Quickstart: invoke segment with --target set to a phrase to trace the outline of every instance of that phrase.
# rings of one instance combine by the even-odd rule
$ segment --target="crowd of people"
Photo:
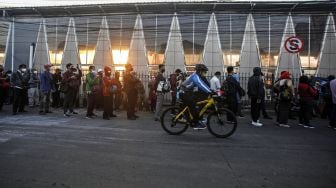
[[[90,66],[83,85],[85,93],[87,110],[86,119],[96,118],[95,110],[99,109],[103,110],[102,118],[106,120],[116,117],[115,110],[119,110],[122,106],[127,111],[127,120],[135,120],[139,118],[135,113],[137,109],[142,110],[146,104],[154,114],[154,120],[159,121],[166,94],[171,94],[171,105],[175,105],[178,99],[189,106],[193,117],[193,128],[198,129],[203,129],[207,127],[198,116],[198,109],[195,103],[213,93],[223,97],[227,106],[237,117],[244,118],[242,100],[246,94],[250,100],[252,125],[259,127],[264,126],[260,121],[261,111],[265,119],[272,119],[266,111],[265,98],[265,84],[264,75],[260,67],[254,67],[252,76],[248,79],[247,92],[242,87],[238,75],[231,66],[227,67],[227,76],[223,78],[221,72],[216,72],[210,80],[206,79],[208,68],[203,64],[197,64],[192,74],[185,73],[179,69],[167,76],[164,65],[159,65],[159,71],[148,83],[148,96],[145,96],[145,88],[143,83],[137,76],[131,64],[126,64],[123,76],[123,83],[121,83],[119,72],[112,72],[112,68],[108,66],[97,70],[95,66]],[[12,114],[24,113],[26,104],[31,108],[39,107],[39,115],[51,114],[50,105],[54,108],[63,108],[64,118],[77,114],[74,107],[78,106],[79,92],[82,81],[83,73],[79,66],[68,63],[63,74],[60,69],[56,69],[52,75],[51,70],[52,65],[44,64],[44,70],[41,74],[35,69],[27,69],[25,64],[20,64],[15,72],[7,71],[0,65],[0,111],[4,104],[12,104]],[[322,93],[322,99],[325,105],[321,113],[329,118],[329,126],[336,130],[336,80],[334,76],[330,75],[327,82],[318,90],[312,83],[311,78],[302,74],[296,87],[289,71],[282,71],[280,76],[272,85],[277,103],[277,112],[276,123],[282,127],[290,127],[287,120],[293,117],[292,107],[294,101],[298,101],[300,107],[299,114],[299,124],[307,128],[315,128],[310,122],[314,109],[315,102]]]

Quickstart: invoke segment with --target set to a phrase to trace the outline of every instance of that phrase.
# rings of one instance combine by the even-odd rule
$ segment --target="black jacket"
[[[14,87],[24,89],[28,89],[28,82],[30,78],[30,76],[27,72],[23,74],[21,72],[17,71],[13,73],[11,77],[11,85]]]
[[[266,96],[265,95],[264,83],[261,77],[261,69],[258,67],[257,67],[252,71],[254,71],[254,75],[249,78],[248,83],[248,91],[247,93],[249,97],[255,97],[261,99],[262,99]]]

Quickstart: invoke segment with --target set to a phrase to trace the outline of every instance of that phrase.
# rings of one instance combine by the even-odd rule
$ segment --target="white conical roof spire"
[[[49,49],[48,51],[47,35],[46,30],[45,21],[46,20],[42,19],[40,25],[36,44],[34,57],[33,62],[33,66],[31,67],[35,68],[40,72],[44,71],[44,65],[46,64],[50,64]]]
[[[279,55],[277,68],[275,74],[276,78],[278,78],[279,77],[281,72],[284,71],[289,71],[294,77],[299,76],[302,74],[301,67],[300,59],[298,53],[290,53],[286,50],[284,46],[287,39],[291,37],[296,36],[295,31],[294,25],[293,23],[292,16],[289,14],[287,18],[286,25],[284,30],[280,48],[280,53]]]
[[[256,67],[261,67],[259,50],[257,36],[253,18],[252,14],[249,14],[247,20],[242,45],[240,57],[240,61],[239,72],[244,73],[253,73],[253,68]]]
[[[164,61],[166,72],[167,73],[173,73],[178,68],[185,72],[184,53],[182,41],[182,35],[181,35],[179,23],[178,18],[176,13],[175,13],[171,24],[170,31],[166,48]]]
[[[142,20],[140,15],[138,15],[135,24],[131,42],[130,46],[128,62],[133,65],[134,70],[139,73],[148,74],[148,61],[146,53],[146,46],[143,28]]]
[[[322,75],[324,76],[331,75],[335,75],[336,71],[336,62],[335,64],[336,56],[336,34],[334,18],[331,12],[327,20],[326,25],[323,41],[321,48],[321,51],[319,59],[318,66],[316,74]]]
[[[66,64],[71,63],[75,65],[78,64],[80,64],[80,61],[78,49],[78,44],[76,32],[74,19],[72,18],[70,18],[69,23],[68,30],[65,43],[61,66],[62,66],[62,70],[66,70]]]
[[[93,61],[94,66],[95,64],[96,69],[103,69],[105,65],[106,66],[111,66],[112,68],[114,67],[113,64],[112,56],[111,45],[109,35],[109,29],[105,15],[102,20],[100,29],[99,33]]]
[[[223,53],[221,47],[220,39],[218,29],[216,18],[215,14],[213,12],[210,18],[208,27],[206,39],[204,45],[204,51],[203,51],[201,63],[206,64],[209,69],[209,73],[213,74],[217,71],[224,72],[224,66]]]

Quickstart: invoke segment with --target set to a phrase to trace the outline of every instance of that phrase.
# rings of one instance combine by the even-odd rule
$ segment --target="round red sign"
[[[289,37],[285,42],[284,46],[287,52],[288,51],[290,53],[296,53],[300,52],[303,48],[304,44],[302,40],[299,37],[295,36],[291,36],[293,37]]]

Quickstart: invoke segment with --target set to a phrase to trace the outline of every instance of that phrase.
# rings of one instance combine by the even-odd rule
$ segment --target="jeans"
[[[28,92],[29,106],[31,107],[39,104],[39,90],[36,86],[36,88],[30,88],[29,87]]]
[[[157,94],[156,103],[155,114],[155,118],[160,118],[162,108],[164,100],[164,93],[158,92]]]
[[[49,111],[50,99],[50,95],[51,95],[50,91],[45,93],[41,92],[40,110],[41,111],[45,110],[43,111],[47,112]]]

